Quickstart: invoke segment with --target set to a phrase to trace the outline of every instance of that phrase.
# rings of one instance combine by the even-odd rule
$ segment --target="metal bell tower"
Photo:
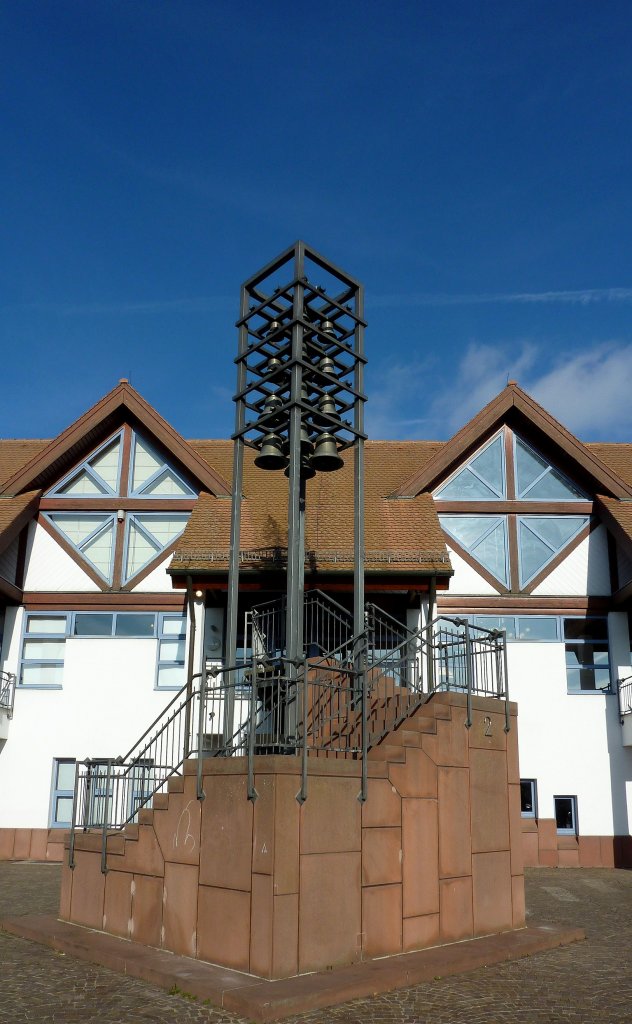
[[[236,651],[240,555],[240,532],[244,445],[257,449],[255,464],[263,471],[284,471],[288,479],[288,517],[286,657],[288,678],[295,678],[297,662],[303,657],[304,531],[306,483],[319,472],[337,471],[344,463],[347,451],[354,461],[354,634],[361,635],[364,625],[364,410],[363,373],[365,363],[363,285],[299,241],[242,284],[237,367],[236,411],[233,486],[227,620],[226,665],[235,665]]]

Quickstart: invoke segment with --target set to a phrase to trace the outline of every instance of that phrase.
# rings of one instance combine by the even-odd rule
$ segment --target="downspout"
[[[194,600],[192,579],[191,575],[186,575],[187,602],[190,624],[189,643],[187,665],[186,694],[187,700],[185,718],[185,735],[183,756],[184,760],[189,756],[191,749],[191,728],[193,693],[193,683],[196,629],[195,604]]]

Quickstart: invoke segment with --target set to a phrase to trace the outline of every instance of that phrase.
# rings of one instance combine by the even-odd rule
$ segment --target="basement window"
[[[554,796],[555,817],[558,834],[569,835],[578,835],[577,820],[577,800],[576,796]]]
[[[521,779],[520,784],[521,808],[521,816],[528,818],[537,818],[537,787],[536,780],[532,779]]]
[[[62,758],[56,758],[53,762],[53,772],[50,817],[50,828],[70,828],[72,821],[72,815],[76,767],[76,759]]]

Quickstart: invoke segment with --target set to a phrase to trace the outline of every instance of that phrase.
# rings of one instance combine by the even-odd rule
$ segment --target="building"
[[[526,864],[632,866],[632,684],[619,683],[632,675],[629,618],[632,589],[632,444],[582,444],[513,382],[448,442],[368,441],[366,447],[366,598],[411,631],[440,615],[507,632],[510,698],[518,702],[523,835]],[[191,677],[222,659],[230,531],[232,444],[229,440],[185,440],[124,380],[55,439],[0,441],[0,600],[4,610],[0,716],[0,858],[62,859],[64,835],[71,820],[76,761],[124,756]],[[287,536],[287,482],[283,475],[262,472],[246,459],[241,538],[241,614],[284,591]],[[336,473],[320,474],[307,485],[306,588],[332,596],[343,611],[351,607],[353,474],[351,463]]]

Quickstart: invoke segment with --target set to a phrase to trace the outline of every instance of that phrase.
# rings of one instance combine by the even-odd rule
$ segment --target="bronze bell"
[[[335,338],[336,337],[334,329],[334,325],[332,321],[326,319],[321,322],[320,329],[322,333],[329,335]]]
[[[301,456],[300,465],[300,477],[304,480],[311,479],[317,474],[311,463],[311,458],[307,456]],[[284,475],[289,478],[289,463],[284,471]]]
[[[321,472],[332,472],[338,470],[344,465],[344,461],[338,452],[335,437],[328,432],[324,432],[317,437],[315,443],[315,449],[311,461],[315,470]]]
[[[280,435],[273,433],[268,433],[263,437],[262,444],[259,454],[254,458],[254,464],[259,468],[267,470],[277,470],[282,469],[286,466],[288,461],[283,451],[283,441]]]
[[[301,426],[300,438],[301,456],[303,457],[311,455],[314,450],[314,445],[305,426]]]
[[[332,395],[325,392],[318,400],[318,408],[319,412],[327,416],[334,417],[338,416],[336,405]],[[327,421],[321,418],[319,422],[327,423]]]
[[[281,398],[276,394],[267,395],[263,408],[263,415],[269,416],[269,415],[278,413],[283,404]],[[277,414],[273,419],[268,420],[269,425],[276,425],[280,421]]]
[[[282,361],[277,357],[273,356],[268,359],[266,367],[266,374],[270,374],[274,373],[282,368]]]
[[[335,375],[335,365],[333,359],[329,356],[324,356],[319,362],[318,367],[321,372],[330,374],[331,375]]]

